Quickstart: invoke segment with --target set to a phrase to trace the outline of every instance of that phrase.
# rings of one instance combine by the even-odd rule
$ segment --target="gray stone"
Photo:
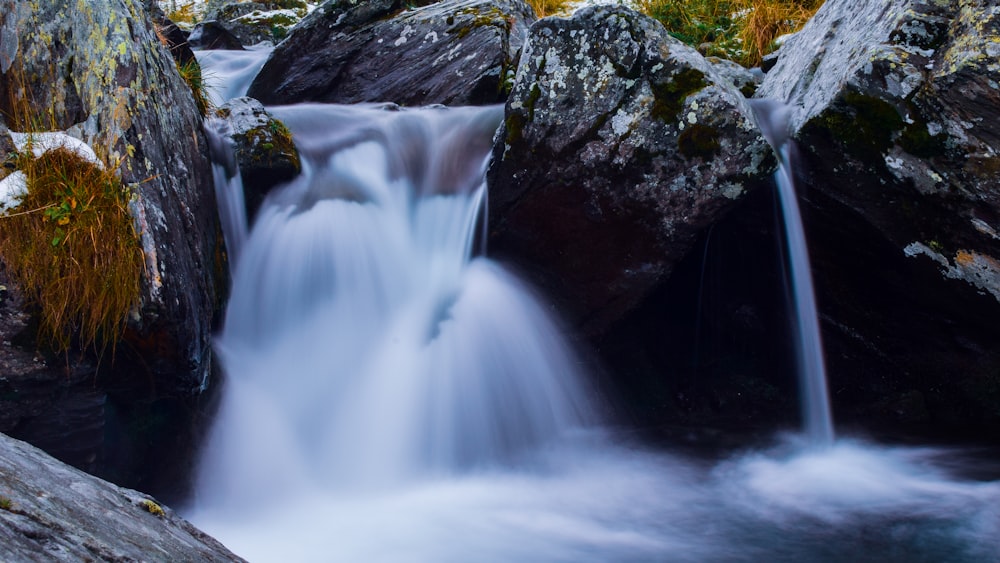
[[[471,105],[497,103],[503,101],[503,84],[529,23],[534,20],[533,11],[521,0],[450,0],[396,13],[404,5],[398,0],[331,0],[304,19],[276,49],[251,86],[247,94],[267,104],[284,104],[308,101],[346,103],[371,102],[393,102],[402,105]]]
[[[523,52],[490,169],[490,253],[515,260],[564,305],[565,312],[591,336],[599,336],[667,278],[675,262],[685,255],[697,235],[739,201],[746,192],[769,181],[777,160],[756,126],[744,96],[700,54],[669,36],[658,22],[624,7],[600,6],[581,10],[570,19],[546,18],[532,26]]]
[[[236,562],[244,560],[151,497],[133,490],[118,487],[63,464],[30,445],[0,433],[0,559],[7,561],[89,561]]]
[[[278,184],[290,181],[298,175],[301,169],[299,155],[286,126],[270,114],[258,100],[247,97],[230,100],[216,111],[216,115],[222,122],[220,126],[223,133],[234,143],[236,160],[242,175],[247,208],[247,217],[252,218],[268,192]]]

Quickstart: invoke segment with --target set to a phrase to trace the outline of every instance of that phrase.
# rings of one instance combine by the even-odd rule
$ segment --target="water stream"
[[[437,108],[400,110],[387,106],[300,105],[270,109],[289,126],[303,157],[303,176],[269,195],[237,252],[231,297],[216,348],[227,376],[220,408],[198,468],[197,494],[184,515],[249,561],[484,562],[673,561],[1000,561],[1000,483],[960,477],[978,462],[969,452],[928,448],[885,448],[842,438],[815,449],[815,436],[782,436],[763,449],[722,454],[652,448],[632,439],[627,431],[602,425],[588,378],[544,304],[518,279],[495,262],[471,252],[485,198],[484,168],[502,108]],[[238,230],[241,219],[223,218]]]

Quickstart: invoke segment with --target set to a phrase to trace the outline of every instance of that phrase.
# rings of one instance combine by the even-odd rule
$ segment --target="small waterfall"
[[[231,99],[245,95],[252,82],[272,52],[274,47],[266,46],[256,46],[241,50],[199,50],[193,51],[202,69],[205,83],[208,87],[210,98],[213,104],[220,105]]]
[[[833,443],[834,432],[828,395],[825,365],[812,277],[806,240],[793,179],[788,126],[788,108],[784,105],[770,100],[757,100],[753,105],[758,124],[771,145],[779,156],[779,168],[775,175],[783,215],[795,308],[795,320],[796,352],[805,432],[813,444],[827,446]]]
[[[204,128],[209,144],[216,197],[220,211],[220,220],[228,255],[231,275],[233,274],[240,253],[248,235],[248,222],[241,174],[236,160],[235,147],[229,137],[229,124],[223,119],[212,117],[206,119]]]
[[[236,509],[259,492],[378,488],[426,477],[503,464],[588,422],[590,409],[573,357],[552,322],[517,279],[491,260],[470,256],[483,199],[485,165],[502,112],[500,107],[392,111],[383,107],[302,105],[271,109],[292,130],[303,160],[303,175],[267,198],[239,255],[224,327],[216,346],[227,374],[225,394],[200,470],[199,501],[207,506]]]

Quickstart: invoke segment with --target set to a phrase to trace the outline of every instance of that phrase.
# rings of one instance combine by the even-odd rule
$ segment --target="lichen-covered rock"
[[[220,305],[217,290],[225,275],[222,246],[205,137],[200,116],[188,86],[180,78],[174,60],[158,38],[141,0],[114,0],[94,3],[65,0],[25,0],[16,3],[18,50],[11,67],[0,78],[0,106],[10,116],[10,101],[26,94],[49,128],[68,131],[93,147],[106,163],[117,167],[123,183],[135,194],[130,205],[145,258],[140,305],[133,313],[120,343],[101,360],[99,376],[90,380],[107,393],[113,412],[106,417],[122,427],[151,429],[173,419],[165,415],[158,421],[137,421],[134,416],[161,401],[174,401],[174,413],[190,408],[209,383],[212,363],[211,340],[214,317]],[[147,435],[107,435],[107,459],[120,464],[114,471],[122,482],[132,482],[136,468],[148,474],[153,465],[147,455],[162,455],[167,459],[177,452]],[[175,440],[189,431],[180,422],[164,440]],[[169,461],[182,475],[187,460],[176,454],[177,462]],[[20,420],[21,430],[33,422]]]
[[[276,49],[249,89],[248,95],[268,104],[284,104],[308,101],[346,103],[369,102],[393,102],[402,105],[424,105],[436,103],[451,105],[472,105],[498,103],[503,100],[503,83],[529,24],[534,19],[533,12],[522,0],[449,0],[397,13],[404,6],[400,0],[331,0],[304,19]]]
[[[924,397],[926,422],[943,426],[960,426],[1000,436],[1000,332],[995,321],[1000,313],[1000,60],[1000,6],[989,0],[828,0],[811,22],[782,46],[775,67],[768,72],[756,96],[788,101],[792,106],[791,127],[804,163],[799,172],[805,191],[807,222],[827,340],[834,396],[850,400],[843,410],[877,412],[893,420],[894,406],[907,397]],[[873,407],[873,397],[885,404]]]
[[[242,175],[247,208],[247,217],[252,218],[269,190],[279,184],[292,180],[299,174],[301,167],[298,152],[285,125],[268,113],[260,102],[252,98],[244,97],[230,100],[215,112],[224,125],[224,134],[234,143],[236,160]]]
[[[244,45],[254,45],[263,42],[277,43],[284,39],[293,27],[301,21],[309,12],[309,5],[304,0],[272,0],[268,1],[228,3],[211,12],[209,18],[215,21],[237,38]]]
[[[153,498],[133,490],[118,487],[63,464],[30,445],[0,434],[0,561],[89,561],[238,562],[244,560],[228,550],[218,541],[199,530]]]
[[[906,0],[852,2],[828,1],[804,30],[790,38],[757,95],[791,102],[794,109],[792,127],[811,160],[816,178],[850,177],[851,181],[826,181],[829,193],[872,220],[897,247],[944,262],[943,274],[964,280],[1000,300],[1000,188],[997,178],[1000,168],[1000,6],[985,0],[936,1]],[[919,213],[892,212],[886,207],[911,207]],[[975,267],[964,268],[962,256],[974,256]],[[846,154],[846,159],[827,157],[833,152]]]
[[[674,263],[685,254],[697,234],[717,219],[752,188],[768,181],[777,161],[756,126],[744,96],[695,51],[670,37],[658,22],[623,7],[602,6],[584,9],[569,19],[543,19],[531,28],[507,105],[505,123],[498,136],[490,173],[490,253],[508,256],[529,269],[552,294],[565,301],[569,315],[590,335],[599,335],[667,277]]]

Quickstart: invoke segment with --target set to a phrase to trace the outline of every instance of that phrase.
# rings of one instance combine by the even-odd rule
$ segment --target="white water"
[[[957,450],[886,448],[841,439],[826,448],[813,448],[813,439],[787,438],[761,450],[721,457],[653,451],[593,425],[593,407],[576,362],[541,306],[513,276],[486,258],[469,259],[476,214],[483,202],[482,169],[500,109],[444,109],[396,112],[379,109],[311,105],[273,109],[292,130],[304,157],[305,176],[269,197],[240,252],[225,327],[216,344],[227,376],[222,404],[200,463],[196,498],[185,516],[250,561],[440,562],[715,561],[1000,561],[1000,483],[959,479],[948,471],[974,465]]]
[[[779,156],[779,167],[775,175],[782,212],[794,300],[796,352],[805,433],[816,446],[830,446],[834,440],[834,430],[828,393],[825,363],[806,237],[792,174],[788,133],[788,109],[782,104],[759,99],[754,106],[760,127]]]
[[[204,80],[208,90],[210,101],[216,105],[221,105],[228,100],[245,95],[253,79],[263,66],[273,50],[273,46],[254,46],[241,51],[235,50],[198,50],[194,52],[202,69]]]

